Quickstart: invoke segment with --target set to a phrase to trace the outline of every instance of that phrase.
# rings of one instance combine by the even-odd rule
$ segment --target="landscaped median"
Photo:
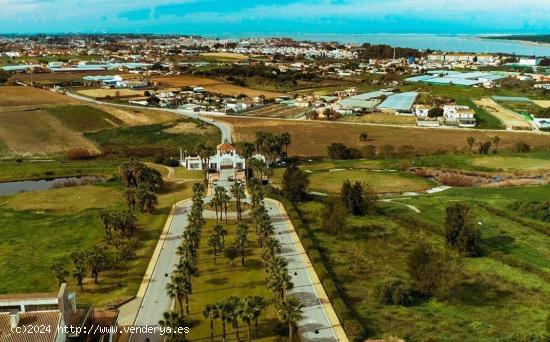
[[[270,192],[269,197],[279,203],[285,209],[281,212],[286,212],[285,220],[289,220],[289,225],[292,229],[300,249],[304,251],[305,262],[314,267],[310,271],[311,279],[320,298],[326,313],[339,340],[341,341],[348,340],[353,341],[361,339],[365,334],[365,327],[356,319],[356,315],[348,308],[348,306],[336,285],[324,262],[320,252],[312,239],[307,227],[303,223],[301,218],[294,206],[292,202],[285,198]]]

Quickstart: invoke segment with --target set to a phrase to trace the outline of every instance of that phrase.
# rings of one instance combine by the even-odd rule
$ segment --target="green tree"
[[[176,299],[179,305],[180,313],[181,316],[184,316],[184,307],[183,302],[184,298],[188,298],[190,287],[188,283],[184,277],[178,274],[173,274],[170,282],[166,285],[166,289],[168,296],[172,299]],[[185,313],[189,316],[189,310],[187,302],[185,308]]]
[[[334,233],[339,236],[347,229],[347,223],[348,213],[347,209],[342,202],[340,198],[333,197],[325,199],[325,206],[324,210],[322,223],[325,230],[331,233]]]
[[[292,166],[287,167],[283,175],[282,182],[283,190],[292,201],[298,201],[302,200],[306,197],[307,193],[307,189],[309,185],[309,179],[306,173],[301,170],[295,165],[290,165]]]
[[[224,256],[230,261],[230,265],[233,266],[234,264],[234,259],[238,257],[239,253],[236,247],[234,246],[229,246],[224,249]]]
[[[245,255],[246,249],[248,245],[248,225],[244,222],[242,221],[237,224],[237,231],[235,243],[235,247],[236,247],[241,256],[241,265],[244,266],[245,264]]]
[[[73,262],[74,269],[73,270],[73,276],[77,281],[78,285],[79,285],[81,290],[83,290],[83,280],[85,276],[87,269],[87,256],[85,252],[77,252],[79,251],[71,253],[71,258]]]
[[[66,278],[68,277],[70,273],[69,272],[66,268],[64,264],[59,262],[53,265],[52,270],[53,271],[58,282],[59,287],[62,284],[67,282]]]
[[[293,341],[293,332],[295,327],[297,323],[303,319],[303,305],[298,298],[292,296],[287,298],[279,307],[278,311],[280,318],[288,324],[289,330],[289,341]]]
[[[208,304],[203,311],[203,317],[209,321],[210,333],[210,341],[213,342],[214,340],[214,320],[219,318],[219,311],[215,305]]]
[[[466,139],[466,143],[467,142],[469,149],[469,151],[470,153],[474,145],[476,140],[475,139],[475,138],[471,136]]]
[[[436,248],[430,244],[423,241],[416,245],[409,254],[407,262],[407,269],[410,276],[414,283],[415,289],[421,294],[431,296],[435,296],[440,299],[445,299],[449,297],[456,286],[460,277],[461,269],[459,260],[448,251],[443,251]]]
[[[185,336],[188,331],[187,329],[192,325],[190,319],[182,315],[176,311],[169,311],[163,313],[163,319],[159,320],[159,325],[171,333],[167,336],[170,341],[175,342],[184,341],[186,340]]]
[[[108,269],[110,265],[110,260],[106,250],[103,245],[97,245],[87,254],[88,258],[88,263],[90,267],[91,271],[91,275],[94,279],[94,283],[98,285],[98,280],[100,273]]]
[[[445,235],[447,245],[453,248],[456,248],[462,256],[479,256],[481,253],[480,240],[480,230],[473,224],[469,208],[466,204],[460,203],[455,203],[446,207],[445,216]]]
[[[136,199],[141,211],[142,212],[146,212],[150,214],[154,213],[158,204],[158,200],[157,195],[150,191],[145,188],[139,188],[136,194]]]
[[[445,111],[441,108],[437,107],[433,108],[431,108],[428,112],[428,117],[433,118],[435,118],[443,116],[444,112]]]

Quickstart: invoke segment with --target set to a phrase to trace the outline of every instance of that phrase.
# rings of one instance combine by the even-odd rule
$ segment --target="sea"
[[[433,50],[449,52],[496,53],[514,54],[524,56],[550,57],[550,44],[539,44],[530,42],[484,38],[478,35],[454,35],[432,34],[325,34],[303,33],[284,33],[274,34],[239,34],[217,35],[221,38],[287,37],[297,40],[304,40],[321,42],[324,41],[334,41],[342,43],[352,43],[361,44],[365,43],[378,44],[385,44],[395,47],[401,47],[412,48],[422,50]]]

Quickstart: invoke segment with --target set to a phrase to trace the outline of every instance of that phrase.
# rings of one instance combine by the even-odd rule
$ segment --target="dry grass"
[[[532,102],[541,107],[546,108],[550,108],[550,100],[532,100]]]
[[[473,101],[476,105],[487,111],[490,114],[497,118],[508,128],[531,129],[530,124],[526,121],[518,114],[511,110],[506,108],[493,100],[489,98],[481,98],[483,99]]]
[[[120,74],[119,70],[113,70],[109,71],[108,70],[104,71],[69,72],[57,73],[34,73],[32,76],[33,83],[47,84],[63,82],[72,81],[82,81],[84,76],[95,75],[101,76],[102,75],[111,75]],[[31,80],[31,74],[17,74],[12,77],[12,79],[24,82],[30,82]],[[123,75],[123,77],[128,78],[127,75]]]
[[[406,116],[390,114],[377,113],[373,113],[360,116],[345,116],[341,121],[350,122],[368,123],[383,124],[391,124],[412,125],[416,125],[416,119],[412,116]]]
[[[92,105],[95,107],[112,115],[130,126],[154,124],[157,123],[163,123],[173,121],[182,117],[178,115],[170,112],[146,109],[135,109],[116,107],[105,105]]]
[[[72,103],[77,102],[73,99],[65,96],[64,95],[53,92],[32,87],[2,86],[0,86],[0,107],[27,106],[38,105],[59,104]]]
[[[258,90],[225,83],[218,80],[187,75],[182,75],[180,76],[174,76],[154,78],[150,80],[161,86],[172,87],[199,86],[204,87],[207,91],[231,96],[237,96],[241,94],[245,94],[249,97],[255,97],[263,94],[267,98],[274,98],[285,94],[282,93]]]
[[[83,148],[93,153],[98,153],[99,149],[93,143],[64,126],[61,122],[51,115],[42,110],[29,110],[25,111],[12,111],[0,112],[0,139],[9,151],[18,155],[48,155],[62,153],[74,148]]]
[[[85,89],[77,91],[77,93],[85,96],[98,98],[115,97],[119,96],[124,97],[135,97],[144,96],[145,90],[121,89],[112,89],[97,88],[93,89]]]
[[[477,130],[455,129],[434,129],[411,127],[395,127],[342,124],[327,122],[244,118],[220,117],[215,119],[227,122],[233,126],[233,134],[236,141],[253,141],[257,131],[265,131],[280,134],[284,132],[291,133],[292,143],[289,147],[289,154],[295,156],[326,156],[328,146],[333,143],[339,142],[351,147],[361,148],[367,145],[374,145],[378,148],[385,145],[392,145],[397,148],[402,145],[412,145],[418,151],[426,153],[441,152],[468,151],[466,139],[471,136],[478,141],[488,140],[497,135],[501,138],[499,149],[511,149],[518,141],[523,141],[535,148],[550,148],[550,136],[546,134],[536,134],[525,132],[494,132]],[[358,135],[364,132],[368,133],[369,141],[361,142]]]
[[[200,55],[202,56],[211,59],[227,60],[240,61],[248,59],[248,56],[244,55],[244,54],[225,52],[214,52],[210,53],[204,53]]]
[[[174,134],[197,134],[201,135],[210,134],[214,134],[218,129],[213,126],[208,126],[205,128],[198,128],[196,124],[192,122],[181,122],[169,128],[163,130],[164,132]]]

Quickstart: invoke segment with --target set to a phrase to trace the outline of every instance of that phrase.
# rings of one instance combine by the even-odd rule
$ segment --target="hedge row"
[[[303,221],[294,203],[293,203],[286,198],[277,194],[271,193],[268,196],[282,203],[289,217],[292,222],[304,248],[308,255],[317,274],[348,337],[352,341],[362,341],[366,336],[366,331],[364,327],[351,311],[342,296],[335,281],[332,277],[325,264],[322,255],[312,237],[309,228]]]

